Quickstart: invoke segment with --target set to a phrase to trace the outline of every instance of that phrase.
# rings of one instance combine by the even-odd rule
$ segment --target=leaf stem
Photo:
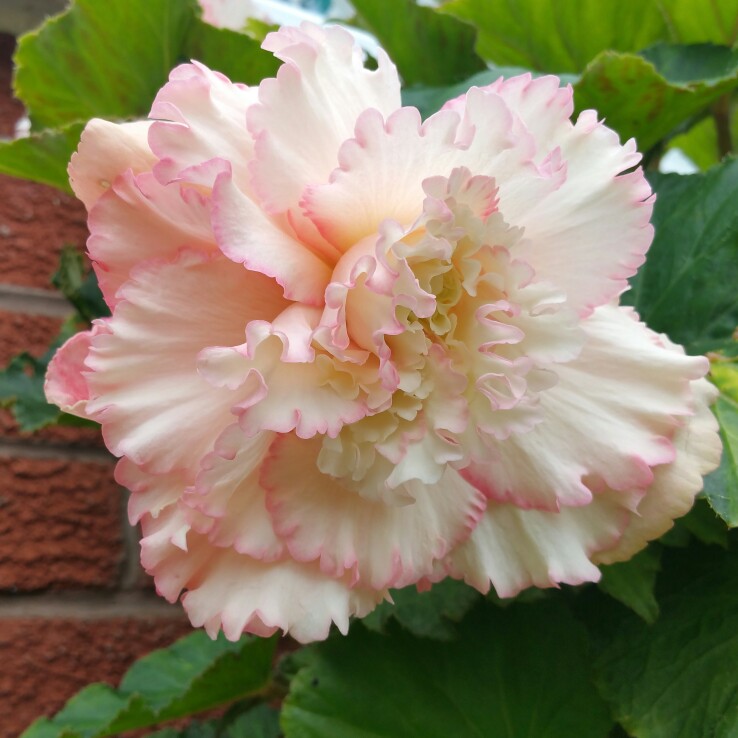
[[[715,124],[717,135],[718,154],[721,159],[731,154],[733,150],[733,146],[730,121],[730,95],[726,94],[719,99],[714,105],[712,113]]]

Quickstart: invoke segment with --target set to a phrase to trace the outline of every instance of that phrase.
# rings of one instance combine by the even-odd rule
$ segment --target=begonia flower
[[[401,107],[398,73],[383,52],[371,72],[347,31],[306,24],[269,34],[263,46],[284,62],[275,78],[247,88],[195,62],[176,68],[154,102],[148,122],[89,122],[70,167],[71,183],[89,210],[89,252],[112,315],[67,341],[48,370],[47,396],[65,410],[100,422],[107,447],[120,459],[116,478],[131,490],[130,520],[142,525],[142,561],[164,598],[182,601],[194,625],[234,638],[283,630],[303,642],[325,638],[333,622],[345,633],[351,616],[364,616],[397,587],[427,587],[449,576],[509,598],[528,586],[547,587],[598,580],[598,565],[627,559],[689,510],[707,472],[717,465],[720,448],[705,357],[691,357],[617,302],[650,247],[652,198],[633,140],[624,143],[589,110],[572,122],[572,90],[554,77],[519,76],[469,91],[423,122],[416,108]]]

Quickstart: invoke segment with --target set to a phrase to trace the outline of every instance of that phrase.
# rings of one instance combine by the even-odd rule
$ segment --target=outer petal
[[[266,432],[249,439],[235,423],[224,432],[216,443],[215,451],[204,458],[195,486],[184,497],[185,503],[209,518],[196,530],[207,535],[212,544],[219,547],[232,547],[238,552],[263,561],[272,561],[283,556],[284,545],[275,535],[265,502],[265,491],[259,483],[259,468],[273,439],[273,434]]]
[[[216,251],[210,224],[209,207],[199,192],[174,185],[165,188],[157,182],[151,172],[135,176],[129,171],[119,177],[108,192],[92,207],[88,223],[91,234],[88,244],[89,254],[94,263],[100,286],[109,306],[113,307],[117,301],[116,292],[129,277],[131,270],[139,263],[157,258],[173,258],[183,246],[204,251]]]
[[[493,94],[503,100],[510,110],[514,111],[524,125],[526,130],[533,138],[537,155],[537,162],[541,163],[550,152],[550,143],[566,135],[571,128],[570,118],[574,110],[573,99],[573,91],[570,84],[560,88],[560,79],[555,76],[546,76],[533,78],[529,73],[505,79],[501,77],[493,83],[479,89],[486,95]],[[452,110],[464,116],[468,92],[448,102],[443,106],[443,110]]]
[[[365,498],[317,469],[317,459],[321,445],[320,440],[303,441],[293,436],[280,436],[274,443],[262,471],[261,484],[268,490],[267,503],[277,532],[286,542],[292,556],[299,561],[319,560],[321,571],[338,578],[352,571],[352,580],[375,589],[407,586],[431,574],[437,560],[446,555],[451,547],[468,536],[482,513],[485,505],[483,497],[449,468],[437,484],[409,482],[404,485],[410,503],[398,506]]]
[[[425,177],[449,172],[457,151],[453,146],[459,121],[458,116],[452,113],[436,114],[423,125],[416,108],[403,108],[391,114],[386,121],[377,109],[367,109],[359,115],[351,137],[338,151],[339,168],[332,172],[328,185],[317,179],[307,189],[301,202],[306,213],[324,236],[343,254],[365,237],[378,233],[381,222],[390,217],[405,226],[411,225],[422,211],[424,195],[422,184]]]
[[[530,261],[540,279],[552,282],[568,293],[571,305],[585,315],[623,291],[627,286],[627,280],[643,262],[654,233],[649,222],[652,208],[651,190],[640,169],[624,175],[641,160],[633,140],[621,145],[616,133],[599,123],[594,111],[584,111],[573,126],[567,119],[571,107],[569,90],[556,90],[550,77],[532,81],[527,75],[470,91],[467,95],[447,103],[447,107],[464,115],[464,126],[477,132],[468,148],[468,161],[463,161],[473,172],[494,175],[499,186],[500,208],[507,223],[525,228],[525,240],[514,256]],[[531,195],[530,183],[511,170],[506,172],[487,163],[494,148],[489,148],[482,132],[488,127],[489,111],[479,98],[481,94],[503,99],[533,141],[532,157],[542,172],[558,170],[562,178],[557,188]]]
[[[329,579],[313,564],[301,564],[290,560],[265,563],[228,549],[214,548],[205,537],[188,529],[188,524],[180,510],[171,507],[169,514],[155,521],[150,519],[143,520],[142,560],[148,572],[153,574],[158,591],[173,602],[183,588],[188,590],[182,601],[194,626],[204,626],[213,638],[221,628],[228,639],[237,640],[244,631],[266,636],[280,629],[302,642],[326,639],[332,622],[344,633],[348,632],[349,616],[364,617],[387,593],[360,588],[350,588],[347,579]],[[171,537],[185,531],[185,548],[173,544]]]
[[[109,323],[110,334],[98,337],[87,361],[91,372],[88,381],[94,400],[89,404],[90,412],[99,413],[107,445],[115,454],[129,456],[134,463],[147,466],[148,471],[163,472],[176,467],[189,468],[210,451],[215,440],[225,427],[233,422],[231,392],[211,386],[197,374],[197,354],[211,343],[234,343],[242,338],[248,320],[274,317],[285,305],[277,285],[262,275],[248,272],[225,259],[194,252],[184,252],[172,262],[142,265],[121,293],[122,300]]]
[[[99,119],[92,119],[86,126],[82,134],[77,152],[72,156],[68,169],[71,185],[76,195],[84,203],[89,211],[95,202],[108,190],[119,175],[129,170],[136,174],[149,170],[157,160],[149,148],[147,140],[150,122],[145,121],[117,124]]]
[[[161,159],[153,171],[163,185],[176,178],[212,187],[216,170],[198,166],[216,157],[230,163],[234,179],[241,190],[249,192],[247,164],[253,149],[253,143],[246,127],[246,109],[257,100],[257,89],[230,82],[224,75],[210,70],[202,64],[196,62],[179,66],[170,73],[169,82],[158,92],[149,116],[157,120],[152,124],[149,134],[150,149]]]
[[[274,79],[263,80],[259,89],[259,103],[250,109],[247,116],[249,129],[256,140],[256,157],[252,167],[255,187],[266,209],[271,212],[284,212],[296,206],[306,185],[325,181],[337,164],[337,152],[342,142],[352,136],[356,119],[367,108],[376,108],[386,115],[400,106],[399,81],[395,68],[383,52],[379,53],[377,71],[370,71],[363,68],[363,53],[348,32],[338,27],[325,28],[306,23],[299,28],[284,28],[267,36],[263,46],[285,62]]]
[[[106,332],[106,321],[95,321],[92,330],[79,332],[70,338],[57,350],[48,366],[44,388],[48,401],[59,406],[64,412],[84,418],[91,418],[87,411],[87,406],[90,396],[85,374],[86,370],[85,361],[88,355],[94,337]]]
[[[615,490],[646,489],[653,481],[653,466],[673,461],[675,453],[671,441],[683,417],[692,414],[692,399],[689,381],[700,377],[708,370],[705,357],[689,357],[638,322],[630,309],[604,305],[581,324],[587,339],[579,359],[555,367],[559,383],[540,394],[544,420],[527,433],[515,435],[490,447],[487,458],[477,458],[462,474],[498,501],[510,501],[520,506],[556,510],[558,505],[581,505],[589,503],[593,490],[603,485]]]
[[[485,593],[491,583],[500,597],[511,597],[529,586],[546,587],[556,586],[560,583],[575,584],[599,580],[600,572],[590,559],[594,552],[611,547],[620,537],[629,517],[623,501],[635,506],[635,499],[612,494],[597,496],[592,503],[584,507],[563,509],[558,513],[521,509],[514,506],[491,503],[470,539],[453,553],[448,563],[450,573],[457,578],[461,578]]]
[[[673,463],[657,467],[654,471],[654,482],[649,488],[645,497],[631,517],[628,527],[615,548],[604,551],[595,557],[596,562],[605,564],[628,559],[645,545],[647,541],[655,539],[672,527],[674,519],[686,514],[692,506],[695,496],[703,488],[703,476],[714,470],[719,464],[721,447],[717,421],[708,407],[716,398],[717,390],[706,380],[702,379],[690,383],[696,400],[694,413],[677,432],[674,441],[677,456]]]
[[[313,305],[321,304],[330,276],[330,268],[321,257],[286,232],[256,204],[239,190],[229,173],[224,171],[217,179],[213,192],[212,224],[220,249],[229,258],[254,270],[275,278],[284,289],[285,297]]]
[[[640,161],[634,139],[620,145],[617,134],[598,122],[594,111],[584,111],[566,138],[557,141],[566,169],[566,178],[561,187],[531,206],[522,192],[515,199],[516,207],[503,205],[506,218],[513,224],[525,226],[525,237],[518,254],[533,266],[539,278],[550,281],[566,291],[571,305],[583,315],[606,303],[627,289],[627,281],[642,264],[653,237],[653,229],[649,222],[653,206],[651,189],[640,168],[626,173]],[[505,197],[504,185],[500,187],[501,199]]]
[[[191,475],[185,471],[179,470],[162,474],[150,474],[127,458],[123,457],[119,460],[115,470],[115,478],[117,482],[131,492],[128,502],[128,517],[131,525],[137,525],[146,514],[153,518],[157,518],[161,512],[178,501],[185,491],[191,484]]]

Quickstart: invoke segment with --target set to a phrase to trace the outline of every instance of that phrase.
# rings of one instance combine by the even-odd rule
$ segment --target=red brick
[[[16,441],[20,441],[36,446],[41,446],[50,444],[68,446],[76,448],[93,448],[100,449],[104,448],[101,432],[97,426],[81,427],[52,425],[31,433],[20,431],[17,423],[9,410],[0,408],[0,440],[6,439]]]
[[[192,630],[174,607],[172,618],[120,618],[105,620],[84,620],[19,618],[0,621],[0,656],[3,666],[0,676],[0,702],[3,718],[0,722],[0,738],[14,738],[34,720],[43,715],[54,715],[72,695],[90,682],[101,681],[115,685],[133,661],[154,649],[165,646]]]
[[[28,351],[34,355],[39,356],[45,353],[51,343],[57,336],[62,325],[62,319],[39,315],[31,315],[0,310],[0,367],[4,367],[12,357],[22,351]]]
[[[74,198],[44,185],[0,175],[0,274],[4,283],[51,289],[50,278],[57,268],[60,250],[64,244],[73,244],[82,249],[87,239],[86,214],[83,206]]]
[[[48,588],[61,589],[80,587],[110,588],[117,585],[123,563],[124,551],[122,532],[122,490],[113,482],[112,465],[58,459],[0,458],[0,504],[2,511],[0,518],[0,589],[12,591],[30,591]]]

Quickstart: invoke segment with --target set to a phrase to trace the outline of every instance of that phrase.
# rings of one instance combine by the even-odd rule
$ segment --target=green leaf
[[[71,193],[67,172],[67,163],[77,147],[84,123],[75,122],[58,129],[48,130],[33,134],[29,137],[0,143],[0,173],[34,181],[53,186],[60,190]]]
[[[272,657],[276,640],[245,637],[235,643],[227,641],[222,635],[213,642],[204,632],[197,632],[166,648],[152,653],[135,663],[124,677],[118,690],[103,684],[90,685],[74,696],[56,716],[39,720],[23,733],[22,738],[99,738],[154,725],[164,721],[197,713],[260,692],[269,684]]]
[[[712,409],[720,425],[720,433],[723,444],[723,453],[719,468],[706,477],[704,494],[717,514],[731,527],[738,527],[738,364],[731,362],[717,362],[712,365],[711,378],[721,393]]]
[[[709,0],[709,2],[701,2],[693,0],[659,0],[659,3],[676,40],[683,43],[710,42],[732,46],[738,39],[738,0]]]
[[[659,332],[665,332],[675,341],[685,345],[691,353],[702,353],[729,339],[738,323],[738,291],[734,288],[738,281],[738,210],[735,205],[738,194],[738,160],[730,159],[707,172],[687,176],[653,174],[650,178],[657,196],[652,221],[655,227],[655,237],[646,262],[632,281],[633,289],[623,295],[623,301],[634,306],[650,327]]]
[[[605,50],[628,52],[642,49],[659,41],[671,38],[657,3],[652,0],[452,0],[442,6],[442,11],[474,25],[478,31],[477,53],[494,64],[519,66],[549,72],[576,72],[582,70],[593,57]]]
[[[227,29],[217,28],[198,19],[193,22],[182,53],[186,59],[193,58],[226,75],[233,81],[256,85],[264,78],[274,76],[281,62],[271,54],[260,49],[260,42],[250,36]]]
[[[738,51],[708,44],[685,46],[662,44],[641,55],[608,51],[602,53],[587,66],[575,88],[575,101],[577,110],[593,108],[606,119],[607,125],[617,131],[623,140],[635,137],[640,150],[645,151],[672,133],[680,125],[701,114],[720,97],[738,87]]]
[[[626,562],[601,567],[602,577],[598,585],[600,589],[631,609],[648,623],[654,622],[659,615],[659,606],[654,593],[656,578],[660,567],[661,549],[655,545],[651,545]]]
[[[146,116],[157,92],[166,81],[172,67],[193,57],[242,81],[257,82],[265,75],[274,73],[277,63],[270,54],[260,49],[257,42],[245,35],[211,27],[199,20],[199,7],[196,0],[75,0],[68,11],[50,20],[38,30],[21,38],[15,57],[17,69],[15,81],[16,94],[28,108],[34,128],[55,127],[97,116],[116,119]]]
[[[418,592],[413,586],[391,592],[394,603],[384,602],[362,621],[365,626],[377,632],[385,632],[388,623],[392,618],[414,635],[439,640],[450,640],[456,637],[457,631],[455,626],[480,598],[480,594],[463,582],[447,578],[423,592]]]
[[[691,547],[676,553],[671,564],[664,562],[664,573],[672,577],[672,590],[660,595],[661,614],[657,622],[649,627],[634,618],[620,618],[606,638],[602,638],[603,650],[595,662],[601,694],[611,703],[614,716],[631,735],[641,738],[731,738],[738,734],[738,672],[735,667],[738,659],[738,562],[734,552],[723,552],[713,547],[707,550]]]
[[[585,636],[582,628],[558,602],[533,605],[513,605],[505,610],[486,604],[472,612],[461,625],[459,639],[445,644],[417,639],[401,631],[385,636],[372,634],[356,623],[347,638],[333,639],[315,648],[307,665],[295,676],[283,707],[282,725],[286,738],[458,738],[488,736],[496,738],[605,738],[612,722],[590,679]]]
[[[34,127],[53,127],[96,116],[119,118],[146,115],[156,93],[165,81],[171,68],[182,59],[181,54],[189,28],[196,16],[195,0],[75,0],[68,11],[48,21],[40,29],[20,38],[15,57],[17,69],[15,80],[16,95],[26,104]]]
[[[375,35],[396,65],[405,84],[419,84],[439,85],[453,83],[485,68],[485,64],[473,51],[476,34],[472,27],[449,16],[442,15],[430,8],[418,6],[413,0],[353,0],[357,24]]]
[[[25,352],[12,358],[8,365],[0,373],[0,406],[11,408],[21,430],[25,432],[34,432],[46,426],[59,421],[62,415],[58,407],[47,403],[43,388],[47,362]]]
[[[279,713],[268,705],[262,703],[241,714],[231,721],[226,718],[204,722],[191,723],[183,729],[168,728],[149,734],[147,738],[279,738],[281,734],[279,726]]]
[[[75,246],[65,246],[61,251],[59,267],[52,277],[52,283],[66,298],[75,308],[81,320],[89,322],[96,318],[110,315],[110,311],[103,298],[95,277],[82,253]]]
[[[690,513],[674,522],[677,527],[682,527],[699,541],[705,544],[712,544],[727,548],[728,544],[728,529],[724,520],[718,516],[705,498],[698,498]]]
[[[168,728],[148,734],[146,738],[223,738],[219,733],[220,726],[218,721],[203,722],[191,723],[182,729]]]
[[[281,731],[279,725],[279,712],[266,704],[261,704],[240,715],[230,723],[221,735],[221,738],[279,738]]]

